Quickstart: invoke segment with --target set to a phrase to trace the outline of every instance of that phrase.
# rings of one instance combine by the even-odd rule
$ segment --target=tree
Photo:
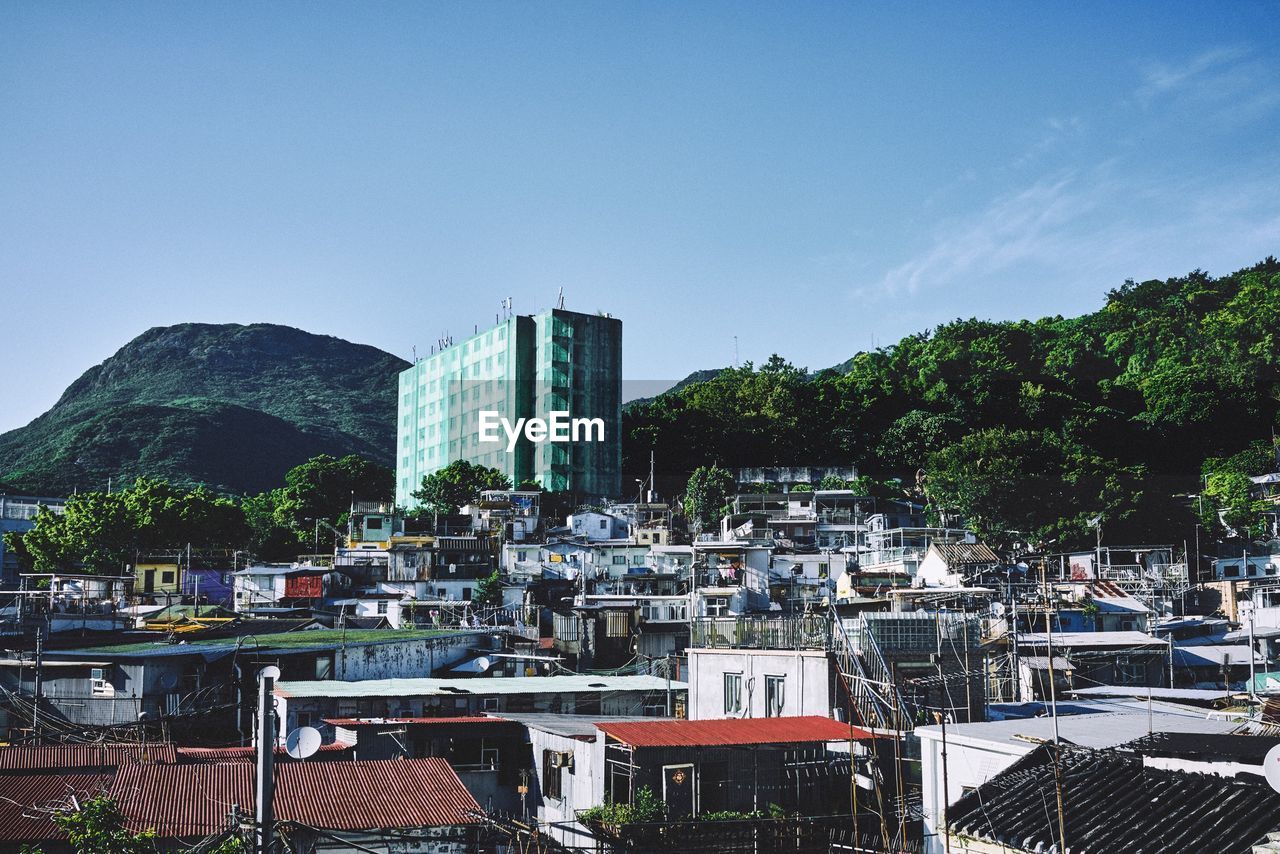
[[[429,512],[447,514],[457,512],[460,507],[477,499],[482,491],[508,489],[511,485],[509,479],[499,470],[458,460],[424,477],[421,488],[413,493],[413,497]]]
[[[125,829],[125,820],[115,801],[103,794],[83,801],[77,808],[58,809],[52,816],[53,823],[67,834],[72,850],[80,854],[145,854],[156,851],[156,833],[150,830],[135,834]],[[25,845],[22,850],[23,854],[39,854],[41,849]],[[228,853],[237,849],[223,848]]]
[[[684,505],[686,516],[697,532],[713,528],[727,509],[728,499],[733,493],[736,483],[734,476],[727,470],[714,465],[709,468],[699,467],[692,474],[687,484]]]
[[[818,486],[818,490],[845,490],[850,488],[849,482],[838,476],[829,474],[823,477]]]
[[[474,604],[482,606],[499,606],[503,604],[503,588],[498,570],[495,569],[490,575],[481,580],[476,587],[472,600]]]

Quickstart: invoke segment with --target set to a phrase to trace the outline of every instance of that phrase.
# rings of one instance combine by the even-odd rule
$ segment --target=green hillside
[[[185,485],[204,484],[227,493],[259,492],[281,484],[286,471],[318,453],[357,454],[387,465],[393,461],[397,375],[408,363],[376,348],[276,325],[185,324],[150,329],[75,381],[50,410],[22,428],[0,435],[0,479],[16,490],[52,494],[104,487],[110,477],[120,484],[142,474]]]
[[[1089,520],[1101,515],[1110,543],[1120,537],[1180,543],[1196,535],[1186,500],[1173,497],[1218,488],[1246,522],[1256,510],[1243,505],[1241,478],[1275,468],[1271,446],[1280,400],[1280,261],[1272,258],[1221,278],[1199,271],[1175,279],[1125,283],[1107,294],[1102,309],[1079,317],[1000,322],[961,318],[813,375],[775,356],[766,365],[724,369],[712,378],[627,408],[624,417],[624,469],[629,477],[644,477],[651,448],[673,484],[699,465],[853,464],[883,487],[879,491],[926,501],[935,518],[964,518],[997,540],[1084,544],[1093,541]]]

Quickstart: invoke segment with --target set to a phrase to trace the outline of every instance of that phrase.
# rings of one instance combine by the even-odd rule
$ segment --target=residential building
[[[612,498],[621,492],[621,321],[606,315],[583,314],[556,308],[531,316],[511,316],[457,344],[446,338],[427,356],[400,374],[397,434],[397,505],[412,508],[418,504],[412,496],[425,476],[459,459],[501,470],[515,486],[535,480],[546,490]],[[513,426],[522,418],[549,418],[552,411],[568,412],[571,418],[603,419],[603,440],[562,443],[518,438],[509,453],[505,436],[495,442],[481,441],[480,418],[483,411],[493,412]]]

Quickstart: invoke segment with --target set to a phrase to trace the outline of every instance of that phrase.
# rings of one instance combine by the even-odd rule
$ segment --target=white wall
[[[575,816],[578,811],[604,804],[604,736],[598,730],[594,741],[585,741],[548,733],[529,727],[528,732],[533,754],[534,772],[530,779],[529,808],[542,823],[561,822],[579,827]],[[562,799],[546,798],[542,791],[544,750],[571,752],[575,755],[573,772],[560,768]],[[545,832],[566,846],[584,846],[590,844],[591,838],[566,829],[547,826]]]
[[[944,803],[953,803],[960,798],[965,788],[976,788],[1013,764],[1037,746],[1033,743],[1018,745],[985,740],[976,742],[950,736],[947,740],[947,789],[943,792],[943,776],[941,726],[916,728],[915,733],[920,739],[922,766],[922,805],[924,817],[924,854],[943,854],[945,846],[941,837],[936,835],[942,823]]]
[[[826,652],[818,651],[694,649],[689,649],[689,719],[722,719],[727,717],[724,707],[724,673],[742,674],[741,713],[733,717],[766,718],[765,676],[785,676],[783,717],[808,715],[831,716],[834,684],[831,665]]]

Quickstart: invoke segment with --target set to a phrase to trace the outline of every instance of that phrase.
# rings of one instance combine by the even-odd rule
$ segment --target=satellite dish
[[[1277,744],[1268,751],[1263,762],[1264,776],[1269,785],[1275,790],[1280,792],[1280,744]]]
[[[277,666],[269,665],[260,670],[258,674],[259,680],[266,679],[279,679],[281,672]]]
[[[320,732],[313,727],[306,726],[295,729],[288,734],[285,745],[287,754],[291,757],[300,760],[314,755],[321,745],[322,739]]]
[[[999,602],[995,602],[991,604],[991,613],[997,617],[1002,617],[1005,613],[1005,606]]]
[[[165,691],[170,691],[176,687],[178,680],[176,674],[169,672],[163,674],[159,680],[159,687]]]

